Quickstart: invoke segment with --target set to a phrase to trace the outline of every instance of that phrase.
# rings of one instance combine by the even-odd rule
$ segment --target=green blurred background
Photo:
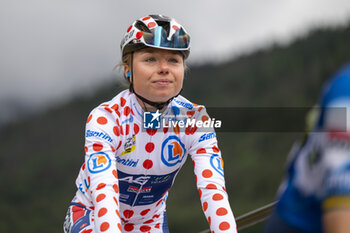
[[[84,124],[89,113],[96,105],[111,98],[124,88],[116,81],[101,86],[97,92],[89,96],[77,96],[72,100],[29,118],[2,127],[0,131],[0,182],[1,186],[0,199],[0,232],[20,232],[33,233],[62,232],[62,224],[69,204],[76,191],[75,180],[83,160]],[[311,107],[317,102],[320,90],[324,81],[350,59],[350,23],[345,26],[322,28],[315,29],[285,46],[274,45],[219,64],[206,64],[191,66],[186,76],[183,95],[195,103],[219,107]],[[226,185],[234,215],[238,216],[268,203],[274,200],[277,187],[282,179],[285,160],[293,141],[302,137],[302,132],[290,133],[264,133],[227,132],[218,134],[219,145],[225,162]],[[201,208],[190,159],[188,159],[176,180],[168,199],[168,217],[170,232],[196,233],[205,230],[208,226]],[[260,232],[264,224],[262,223],[242,231],[244,233]],[[249,124],[249,121],[242,121],[241,124]]]

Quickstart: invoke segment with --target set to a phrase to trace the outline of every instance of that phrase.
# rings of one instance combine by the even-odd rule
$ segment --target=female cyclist
[[[230,207],[224,181],[223,164],[213,128],[202,129],[195,124],[183,125],[169,123],[189,120],[193,122],[210,120],[204,107],[196,105],[179,95],[182,89],[186,59],[190,49],[190,38],[183,27],[173,19],[162,15],[150,15],[134,22],[128,29],[121,43],[122,61],[124,69],[124,74],[130,85],[129,89],[121,92],[111,100],[96,107],[89,115],[86,126],[85,159],[76,181],[77,191],[69,207],[64,226],[65,233],[118,232],[140,232],[163,233],[168,232],[166,213],[166,198],[176,176],[189,154],[193,160],[195,176],[203,210],[208,221],[212,232],[237,232],[235,220]]]

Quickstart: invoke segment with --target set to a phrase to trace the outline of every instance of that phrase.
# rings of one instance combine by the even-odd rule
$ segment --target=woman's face
[[[145,98],[154,102],[165,102],[172,97],[178,94],[182,88],[184,75],[184,62],[182,54],[177,51],[175,51],[153,48],[146,48],[135,52],[133,59],[133,83],[135,92]],[[130,67],[125,64],[125,75],[130,71]]]

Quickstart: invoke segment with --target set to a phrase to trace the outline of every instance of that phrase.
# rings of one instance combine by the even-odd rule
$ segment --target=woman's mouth
[[[158,85],[165,86],[171,84],[169,83],[173,83],[172,82],[166,79],[162,79],[158,80],[152,82]]]

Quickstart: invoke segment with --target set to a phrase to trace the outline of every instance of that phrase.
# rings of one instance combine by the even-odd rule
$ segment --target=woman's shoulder
[[[124,90],[119,93],[111,99],[107,101],[103,102],[91,110],[90,115],[95,114],[107,114],[109,113],[120,117],[126,107],[130,109],[131,108],[126,106],[128,106],[130,102],[131,94],[128,90]]]
[[[192,102],[186,98],[180,95],[176,97],[175,97],[173,101],[176,107],[185,108],[189,110],[195,110],[201,108],[201,109],[204,108],[204,105],[197,104]]]

